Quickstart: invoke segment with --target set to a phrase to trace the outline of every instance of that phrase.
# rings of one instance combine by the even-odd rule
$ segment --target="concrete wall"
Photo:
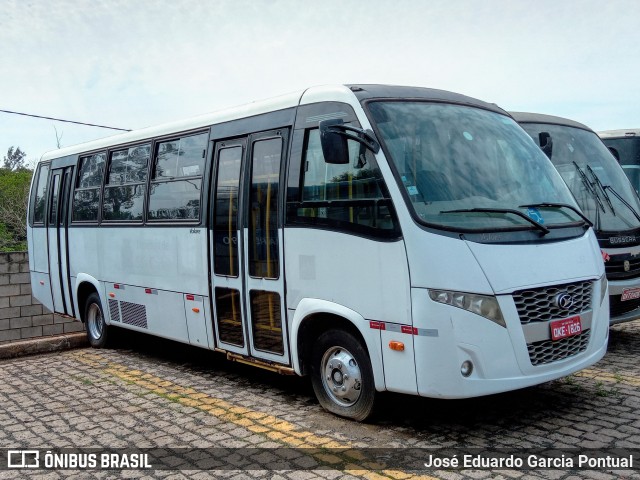
[[[28,258],[27,252],[14,252],[10,253],[0,253],[0,344],[14,341],[46,336],[82,331],[84,328],[81,322],[56,315],[47,310],[31,296],[31,291]]]

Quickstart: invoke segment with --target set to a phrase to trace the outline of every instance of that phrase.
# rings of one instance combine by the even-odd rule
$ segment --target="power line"
[[[24,113],[0,109],[0,112],[19,115],[36,118],[52,120],[61,122],[77,124],[87,126],[109,129],[123,131],[132,131],[129,129],[125,129],[100,125],[81,122],[61,119],[57,118],[50,117]]]

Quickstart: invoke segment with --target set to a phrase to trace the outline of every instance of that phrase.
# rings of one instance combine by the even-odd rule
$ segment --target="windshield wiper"
[[[611,206],[611,202],[606,192],[608,190],[616,196],[624,206],[625,206],[631,211],[638,221],[640,221],[640,216],[636,210],[610,185],[603,185],[599,178],[593,170],[588,166],[590,172],[595,179],[605,195],[608,200],[613,212],[613,206]]]
[[[590,166],[591,165],[587,165],[587,169],[594,179],[596,184],[601,190],[606,199],[609,206],[612,211],[613,215],[616,216],[616,214],[611,201],[610,198],[606,192],[606,190],[603,185],[599,178],[595,173]]]
[[[583,183],[587,191],[591,193],[592,197],[595,201],[595,230],[600,231],[601,220],[600,217],[600,211],[599,207],[605,212],[604,206],[599,196],[595,187],[589,180],[584,172],[577,163],[574,161],[572,162],[580,176]]]
[[[470,209],[458,209],[452,210],[440,211],[441,214],[446,213],[501,213],[512,214],[520,217],[527,221],[533,225],[543,233],[543,235],[550,233],[549,229],[540,223],[527,216],[521,212],[517,210],[512,209],[490,208],[472,208]]]
[[[587,224],[591,227],[593,227],[593,223],[578,209],[573,206],[568,204],[558,203],[550,203],[546,202],[544,203],[528,204],[524,205],[520,205],[519,208],[565,208],[569,209],[575,213]]]
[[[574,161],[572,162],[579,174],[583,183],[588,191],[591,193],[597,204],[596,208],[596,212],[598,212],[598,206],[605,212],[604,204],[602,202],[598,194],[594,184],[589,180],[584,172],[578,164]]]
[[[609,185],[604,185],[602,188],[605,190],[610,190],[620,201],[624,205],[631,211],[636,218],[640,221],[640,216],[632,206],[614,189]]]

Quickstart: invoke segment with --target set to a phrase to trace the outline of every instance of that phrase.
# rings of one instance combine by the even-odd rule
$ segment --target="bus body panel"
[[[76,277],[79,272],[89,273],[102,281],[116,283],[124,283],[141,287],[208,296],[208,288],[206,230],[200,227],[186,226],[142,228],[109,226],[100,228],[90,227],[73,227],[69,229],[69,241],[70,251],[75,253],[71,256],[71,275]]]
[[[583,237],[550,244],[522,245],[513,245],[506,249],[499,245],[483,244],[472,242],[466,242],[486,276],[496,294],[507,293],[524,287],[565,283],[591,277],[598,278],[605,272],[601,259],[599,246],[592,230],[588,230]]]
[[[385,379],[383,372],[383,364],[380,346],[380,338],[379,331],[370,328],[369,322],[358,313],[344,306],[330,301],[313,298],[301,298],[296,307],[288,310],[288,319],[291,336],[291,351],[293,367],[296,373],[302,374],[302,366],[300,362],[300,358],[303,352],[299,352],[297,341],[302,324],[314,315],[331,314],[345,319],[358,329],[364,340],[369,354],[374,376],[375,387],[379,391],[386,390]]]
[[[123,327],[135,327],[136,330],[151,333],[174,340],[189,343],[189,338],[185,313],[183,294],[154,288],[147,288],[126,284],[107,282],[103,282],[107,300],[107,309],[105,309],[104,300],[102,309],[109,310],[110,322]]]
[[[48,310],[53,311],[53,300],[49,272],[49,268],[47,244],[47,230],[43,227],[38,228],[27,228],[28,234],[29,259],[31,274],[31,279],[32,295],[45,306]]]
[[[476,314],[431,301],[426,289],[413,289],[413,307],[417,330],[430,331],[429,335],[414,336],[418,391],[421,396],[443,398],[461,398],[493,394],[533,385],[563,377],[588,366],[601,359],[606,352],[608,333],[608,295],[604,297],[602,304],[595,309],[588,349],[583,352],[547,364],[531,366],[519,319],[508,313],[515,310],[511,296],[500,298],[507,325],[506,329]],[[461,373],[461,364],[468,360],[474,363],[473,373],[465,378]],[[510,303],[511,309],[503,308]],[[521,367],[525,363],[529,364],[527,368]],[[599,290],[600,286],[596,284],[595,289]]]
[[[420,333],[414,337],[419,395],[449,398],[490,394],[511,389],[508,385],[513,382],[522,387],[561,377],[571,373],[578,358],[584,366],[604,356],[608,331],[608,296],[601,301],[601,282],[597,281],[604,272],[595,235],[590,229],[583,237],[563,242],[532,245],[513,245],[506,250],[504,246],[464,242],[476,259],[474,263],[482,269],[493,286],[481,291],[464,280],[469,274],[458,277],[458,284],[442,282],[448,277],[440,274],[428,275],[442,268],[442,255],[422,249],[411,249],[412,244],[407,242],[412,275],[412,297],[414,326]],[[591,330],[589,344],[585,351],[547,364],[532,366],[523,329],[511,292],[521,288],[560,285],[586,279],[593,280],[592,310],[582,314],[582,328]],[[459,308],[438,303],[429,298],[428,288],[497,295],[506,328],[478,315]],[[468,378],[464,378],[459,371],[464,360],[472,360],[475,372]],[[537,325],[544,333],[542,340],[548,340],[549,324]],[[413,272],[425,272],[422,276]]]
[[[210,349],[214,348],[212,340],[212,334],[209,330],[211,325],[210,321],[211,317],[208,307],[210,298],[201,296],[188,294],[183,294],[184,307],[186,319],[188,338],[191,345]]]
[[[312,309],[299,314],[300,304],[304,299],[312,298],[339,305],[357,313],[362,320],[355,323],[366,339],[365,331],[369,331],[381,345],[384,367],[386,388],[395,391],[415,391],[415,372],[412,346],[403,334],[389,333],[395,341],[405,341],[406,349],[402,353],[388,348],[389,335],[383,334],[385,342],[380,340],[380,330],[371,328],[371,322],[411,326],[411,308],[408,265],[403,241],[378,241],[327,230],[300,228],[287,228],[284,235],[287,287],[287,305],[289,310],[296,310],[292,333],[292,345],[296,345],[298,326],[295,322],[300,322],[311,313],[320,312],[317,305]],[[402,364],[403,375],[392,374]]]
[[[371,240],[356,236],[319,229],[292,228],[284,230],[287,288],[287,307],[295,309],[302,298],[318,298],[342,305],[355,311],[368,320],[407,324],[411,323],[409,275],[404,245],[403,241],[387,242]]]
[[[492,295],[493,291],[485,273],[465,241],[428,232],[415,225],[412,221],[408,220],[403,226],[403,231],[406,247],[412,287],[433,288]]]

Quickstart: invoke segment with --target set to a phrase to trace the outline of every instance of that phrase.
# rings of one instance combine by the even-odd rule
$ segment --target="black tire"
[[[88,340],[91,346],[95,348],[103,348],[107,346],[108,336],[108,326],[105,322],[105,319],[100,298],[98,294],[94,292],[87,299],[85,307],[85,326]]]
[[[326,410],[336,415],[358,421],[364,421],[373,414],[376,397],[376,393],[373,374],[370,360],[366,350],[360,341],[350,333],[342,330],[329,330],[320,335],[313,347],[311,355],[311,379],[314,392],[321,406]]]

